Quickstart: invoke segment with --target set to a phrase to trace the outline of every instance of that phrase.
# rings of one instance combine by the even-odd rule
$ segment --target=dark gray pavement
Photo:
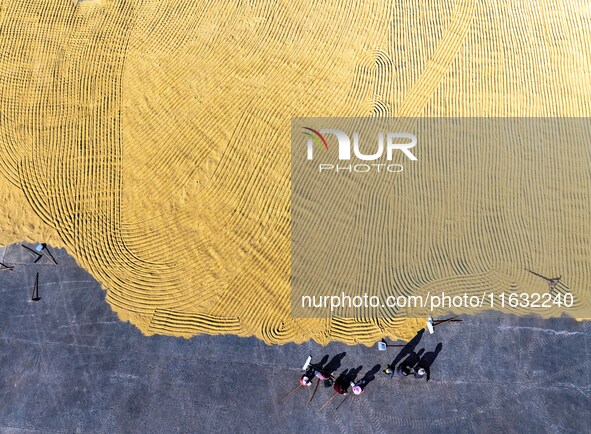
[[[300,390],[282,403],[281,399],[297,384],[305,358],[311,350],[315,360],[345,352],[339,372],[362,365],[361,376],[379,363],[382,369],[397,356],[398,348],[380,352],[375,348],[334,343],[324,347],[316,344],[268,346],[256,339],[227,336],[199,336],[188,340],[162,336],[144,337],[134,326],[119,321],[104,299],[104,290],[62,250],[52,250],[60,266],[45,258],[32,266],[33,257],[16,244],[0,251],[0,261],[17,266],[13,271],[0,271],[0,432],[129,433],[296,433],[464,433],[591,433],[591,323],[564,319],[546,320],[509,317],[484,318],[469,317],[462,323],[443,326],[433,335],[424,335],[416,350],[434,351],[439,342],[443,347],[432,365],[430,381],[386,376],[379,372],[362,397],[352,396],[336,411],[340,397],[320,413],[317,409],[333,394],[331,389],[320,388],[311,404],[307,403],[311,390]],[[30,302],[36,271],[40,277],[40,302]]]

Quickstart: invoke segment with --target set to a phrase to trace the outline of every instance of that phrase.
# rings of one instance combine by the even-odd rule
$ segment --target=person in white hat
[[[424,368],[420,367],[417,370],[416,368],[414,372],[414,376],[416,379],[420,379],[424,377],[426,373],[426,371]]]
[[[306,374],[308,373],[305,373],[301,376],[300,381],[300,385],[305,387],[309,387],[312,385],[312,381],[310,377]]]
[[[312,380],[316,377],[320,381],[332,383],[333,379],[331,373],[326,372],[321,368],[317,366],[310,364],[307,369],[305,373],[301,376],[300,380],[300,384],[303,386],[308,387],[312,385]]]

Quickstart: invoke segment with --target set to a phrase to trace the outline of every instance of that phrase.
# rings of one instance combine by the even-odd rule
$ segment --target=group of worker
[[[415,379],[420,379],[424,377],[427,372],[425,368],[417,366],[412,366],[405,364],[406,365],[401,365],[395,370],[389,367],[387,367],[383,372],[391,378],[392,378],[395,371],[399,375],[403,377],[409,376],[409,375],[413,374]]]
[[[365,377],[356,382],[347,378],[347,375],[341,375],[335,380],[332,375],[332,372],[327,372],[317,365],[309,364],[307,369],[300,379],[300,385],[304,387],[312,387],[313,379],[317,378],[319,382],[323,382],[328,386],[332,386],[336,393],[347,396],[349,385],[354,395],[360,395],[364,393],[366,384],[369,383]]]
[[[354,395],[362,395],[365,391],[366,386],[375,378],[374,374],[378,373],[381,365],[376,365],[373,369],[365,374],[360,380],[355,380],[361,368],[344,370],[336,379],[332,376],[340,366],[340,362],[346,353],[341,353],[333,358],[332,362],[326,363],[328,356],[317,364],[312,363],[312,358],[310,354],[303,367],[304,373],[300,376],[299,385],[287,395],[284,399],[300,388],[309,388],[314,384],[314,380],[317,380],[312,394],[308,401],[312,400],[320,383],[324,383],[325,387],[332,387],[335,393],[331,398],[321,409],[325,407],[332,399],[339,395],[349,397],[349,390]],[[431,365],[442,349],[442,343],[438,344],[434,351],[424,353],[424,349],[414,352],[425,330],[418,331],[416,336],[404,345],[391,345],[382,340],[378,346],[380,350],[385,350],[389,346],[398,346],[403,347],[394,360],[382,372],[392,378],[396,373],[401,377],[410,377],[429,380]]]

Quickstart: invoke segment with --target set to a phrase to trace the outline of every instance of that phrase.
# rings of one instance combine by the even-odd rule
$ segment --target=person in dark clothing
[[[333,388],[337,393],[342,395],[346,395],[348,394],[347,390],[349,386],[349,382],[347,377],[346,375],[342,375],[338,377],[334,383]]]
[[[441,351],[443,346],[441,342],[436,346],[435,351],[432,351],[425,353],[417,364],[417,369],[420,368],[424,369],[427,382],[430,378],[431,366]]]
[[[391,378],[392,378],[396,369],[396,365],[407,356],[413,354],[416,347],[417,347],[421,340],[425,330],[421,329],[414,338],[405,345],[401,350],[393,361],[382,371]]]
[[[412,369],[410,366],[406,365],[400,365],[397,370],[398,375],[405,377],[411,374],[412,373]]]
[[[312,381],[315,375],[315,371],[313,369],[309,369],[301,376],[300,381],[300,385],[304,386],[305,387],[309,387],[312,385]]]
[[[420,367],[414,370],[414,377],[417,379],[421,379],[425,376],[426,372],[426,371],[424,368]]]

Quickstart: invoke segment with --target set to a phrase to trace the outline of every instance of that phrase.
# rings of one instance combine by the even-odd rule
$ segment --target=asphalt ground
[[[398,356],[400,348],[379,349],[333,343],[324,347],[314,343],[268,346],[256,339],[231,336],[199,336],[188,339],[163,336],[144,337],[133,325],[120,321],[107,304],[102,287],[63,250],[50,249],[59,265],[46,256],[33,265],[35,257],[18,244],[0,249],[0,259],[16,268],[0,272],[0,432],[95,433],[289,433],[293,432],[318,433],[585,433],[591,430],[591,323],[562,318],[549,320],[503,316],[464,317],[464,322],[437,327],[433,336],[425,332],[413,351],[432,360],[429,380],[395,376],[391,379],[381,371]],[[310,403],[313,388],[299,390],[282,400],[299,383],[300,369],[310,352],[317,363],[327,355],[338,375],[346,370],[360,370],[357,379],[377,370],[362,396],[336,397],[320,412],[320,408],[334,393],[321,385]],[[31,301],[36,274],[39,273],[39,301]]]

